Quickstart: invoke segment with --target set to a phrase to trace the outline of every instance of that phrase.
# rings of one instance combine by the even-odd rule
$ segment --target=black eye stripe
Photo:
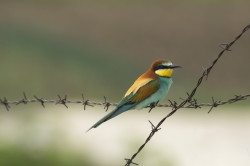
[[[158,65],[160,66],[156,66],[154,69],[155,71],[159,69],[170,69],[172,67],[170,66]]]

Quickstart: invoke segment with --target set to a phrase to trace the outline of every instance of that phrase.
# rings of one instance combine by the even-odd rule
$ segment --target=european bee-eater
[[[181,66],[174,65],[168,60],[157,60],[152,63],[152,64],[148,70],[137,79],[134,83],[128,90],[123,98],[118,104],[114,110],[109,113],[93,125],[88,131],[93,128],[95,128],[102,124],[104,122],[111,119],[120,114],[131,109],[141,109],[146,107],[150,105],[150,104],[157,103],[163,99],[167,94],[173,81],[171,77],[173,72],[173,69]]]

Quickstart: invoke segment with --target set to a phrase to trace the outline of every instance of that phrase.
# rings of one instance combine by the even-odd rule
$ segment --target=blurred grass
[[[90,161],[88,157],[82,154],[78,153],[73,150],[68,149],[63,151],[59,148],[53,147],[53,146],[42,149],[31,150],[26,147],[22,147],[21,145],[9,145],[5,143],[1,142],[0,143],[0,152],[1,156],[0,161],[0,165],[17,166],[25,166],[29,165],[36,166],[72,166],[72,165],[77,166],[87,166],[96,165]]]

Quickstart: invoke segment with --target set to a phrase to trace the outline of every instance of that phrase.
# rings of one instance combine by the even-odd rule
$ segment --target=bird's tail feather
[[[101,119],[97,122],[91,127],[87,130],[87,132],[93,128],[96,128],[104,122],[109,120],[122,113],[130,109],[135,105],[133,104],[129,105],[123,105],[119,107],[116,108]]]

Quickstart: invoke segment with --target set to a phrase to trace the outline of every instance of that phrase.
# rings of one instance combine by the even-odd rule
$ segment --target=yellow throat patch
[[[158,69],[160,70],[156,70],[155,73],[160,76],[167,77],[171,77],[173,72],[173,69]]]

